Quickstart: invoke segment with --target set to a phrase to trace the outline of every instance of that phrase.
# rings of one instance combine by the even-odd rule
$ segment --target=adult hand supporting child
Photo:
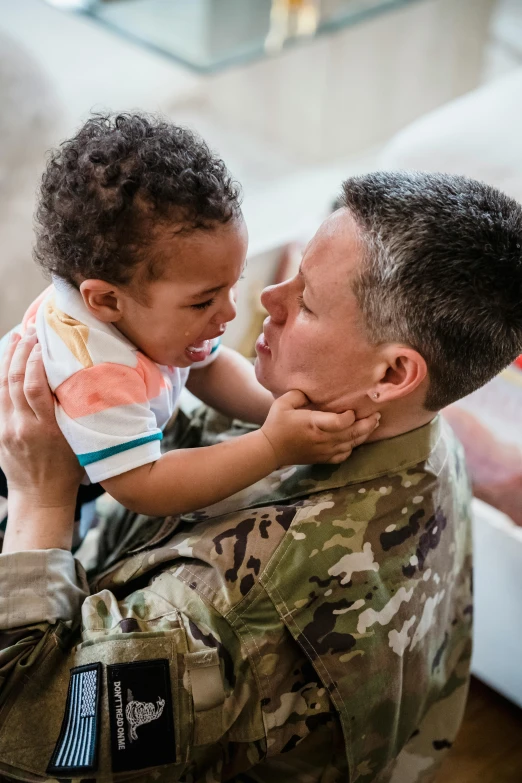
[[[29,550],[59,548],[68,550],[71,546],[76,495],[83,471],[56,423],[53,397],[47,383],[40,350],[34,329],[28,329],[23,338],[14,333],[0,364],[0,464],[9,482],[9,516],[3,548],[3,553]]]

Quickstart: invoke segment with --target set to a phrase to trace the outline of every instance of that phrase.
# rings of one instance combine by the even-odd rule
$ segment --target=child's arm
[[[378,423],[379,414],[356,421],[352,410],[339,415],[301,409],[309,400],[300,392],[294,391],[286,394],[274,403],[263,427],[257,431],[210,447],[169,452],[155,462],[103,481],[102,485],[110,494],[132,511],[150,515],[181,514],[213,504],[256,482],[281,465],[323,462],[338,463],[347,458],[355,446],[363,442],[374,430]]]
[[[230,417],[262,425],[274,400],[272,394],[262,387],[256,379],[253,365],[239,353],[221,345],[220,351],[214,362],[202,368],[192,367],[186,387],[204,403]]]

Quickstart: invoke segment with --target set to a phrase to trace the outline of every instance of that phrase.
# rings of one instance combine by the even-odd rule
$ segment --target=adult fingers
[[[9,409],[12,404],[9,394],[9,389],[8,374],[13,355],[17,345],[20,339],[20,335],[16,332],[12,332],[6,347],[0,361],[0,404],[3,416],[7,416]]]
[[[48,384],[43,363],[41,346],[37,343],[33,347],[27,361],[24,384],[24,392],[27,402],[38,420],[52,424],[55,420],[54,403],[54,399]]]
[[[34,414],[27,401],[24,391],[24,385],[27,361],[37,339],[35,329],[28,330],[25,335],[16,345],[9,369],[8,376],[9,392],[15,411],[22,413],[29,413]]]

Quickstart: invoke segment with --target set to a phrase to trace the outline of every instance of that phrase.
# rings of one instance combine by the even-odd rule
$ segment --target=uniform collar
[[[433,454],[442,434],[441,416],[437,415],[431,422],[418,428],[394,437],[365,444],[355,450],[349,459],[340,466],[338,481],[340,486],[360,483],[377,478],[382,475],[394,473],[423,462],[428,461]]]
[[[446,426],[438,414],[432,421],[421,427],[395,437],[362,445],[356,449],[346,461],[339,465],[306,465],[280,469],[261,481],[223,501],[193,514],[184,515],[185,520],[197,521],[244,509],[287,502],[294,499],[365,482],[401,471],[422,463],[428,463],[426,468],[438,474],[445,458],[445,449],[437,449]]]

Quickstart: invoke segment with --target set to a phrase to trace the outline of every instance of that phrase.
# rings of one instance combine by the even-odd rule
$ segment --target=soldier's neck
[[[381,440],[391,438],[419,428],[433,420],[437,414],[437,411],[417,410],[387,409],[383,408],[381,411],[381,419],[379,425],[372,435],[368,438],[368,442]]]
[[[406,397],[385,403],[372,400],[366,395],[359,400],[350,402],[344,400],[330,401],[328,405],[316,407],[326,410],[332,410],[338,413],[352,407],[358,420],[379,411],[381,419],[377,428],[368,439],[368,442],[391,438],[419,428],[430,422],[437,415],[438,411],[428,411],[423,404],[424,394],[414,392]]]

